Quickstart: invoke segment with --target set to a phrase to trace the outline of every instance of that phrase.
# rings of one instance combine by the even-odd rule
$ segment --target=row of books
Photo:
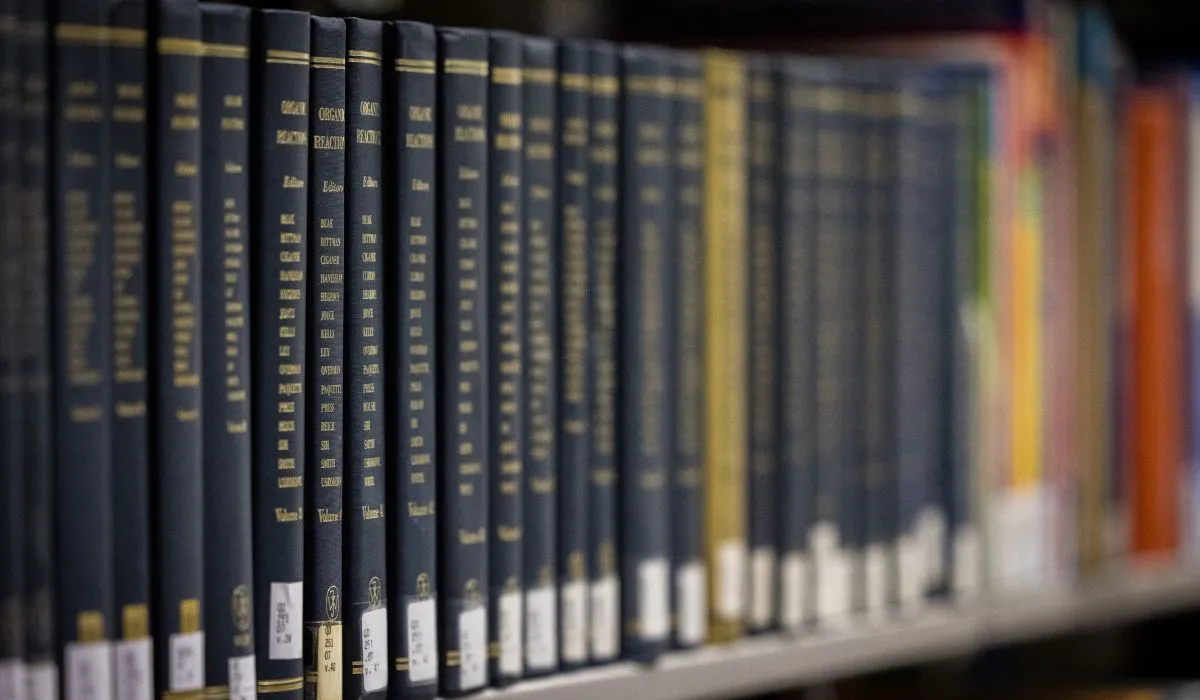
[[[931,597],[962,599],[1067,584],[1133,552],[1173,556],[1190,527],[1187,350],[1184,271],[1181,153],[1189,152],[1178,84],[1133,87],[1102,12],[1047,5],[1044,23],[1017,34],[870,41],[837,47],[858,57],[697,51],[338,18],[182,0],[62,0],[0,7],[0,698],[255,697],[434,697],[625,658],[651,662],[662,653],[762,632],[806,633],[916,614]]]

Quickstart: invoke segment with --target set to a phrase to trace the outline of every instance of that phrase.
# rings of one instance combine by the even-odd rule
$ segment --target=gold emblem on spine
[[[381,603],[382,586],[379,577],[372,577],[368,584],[368,590],[370,606],[373,608],[378,608]]]
[[[331,621],[335,621],[339,618],[340,606],[338,591],[336,586],[331,586],[327,589],[326,596],[326,604],[327,620]]]
[[[179,628],[180,632],[185,634],[197,632],[201,630],[201,608],[199,599],[185,599],[180,602],[179,609]]]
[[[248,631],[250,627],[251,617],[251,600],[249,590],[246,585],[238,585],[233,589],[231,597],[231,612],[234,628],[239,632],[244,633]]]
[[[479,583],[476,579],[469,579],[464,588],[464,597],[468,608],[474,607],[482,603],[482,592]]]
[[[416,582],[416,588],[418,597],[423,600],[431,598],[432,589],[429,575],[426,573],[422,573],[418,575]]]

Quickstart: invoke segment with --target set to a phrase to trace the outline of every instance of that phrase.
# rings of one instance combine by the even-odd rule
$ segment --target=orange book
[[[1129,208],[1132,261],[1125,271],[1133,277],[1128,289],[1133,295],[1131,378],[1132,382],[1132,409],[1129,413],[1131,443],[1128,470],[1131,517],[1131,545],[1136,557],[1171,555],[1179,541],[1181,472],[1186,458],[1185,290],[1184,279],[1185,248],[1180,203],[1182,111],[1175,92],[1168,86],[1142,86],[1133,91],[1129,108],[1129,196],[1133,197]]]

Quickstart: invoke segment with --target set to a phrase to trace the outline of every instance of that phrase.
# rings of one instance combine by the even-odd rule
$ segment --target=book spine
[[[311,25],[311,43],[309,131],[310,135],[308,223],[309,349],[312,370],[306,374],[308,396],[306,456],[308,484],[306,508],[305,595],[306,656],[305,695],[316,700],[340,698],[344,687],[342,616],[343,570],[342,563],[344,382],[345,268],[346,26],[341,18],[313,17]]]
[[[591,42],[588,53],[589,87],[588,227],[591,232],[588,275],[591,282],[589,383],[592,389],[588,514],[589,518],[585,618],[589,659],[600,664],[620,656],[620,584],[617,551],[618,502],[616,449],[617,445],[617,242],[620,144],[618,130],[621,105],[618,56],[616,47],[606,42]],[[568,588],[563,589],[564,624]]]
[[[708,576],[704,548],[704,419],[704,249],[704,65],[698,54],[677,52],[673,55],[673,189],[672,193],[673,225],[667,240],[667,259],[677,261],[669,266],[669,301],[664,321],[668,325],[671,363],[667,379],[670,400],[674,406],[671,436],[671,550],[674,578],[674,640],[676,647],[689,648],[703,644],[708,636],[707,592]]]
[[[24,500],[25,459],[29,449],[25,444],[22,413],[25,396],[23,371],[24,333],[21,310],[25,263],[20,216],[21,151],[20,146],[20,87],[18,73],[18,20],[15,2],[4,0],[0,5],[0,370],[0,439],[6,447],[0,459],[0,631],[0,695],[24,693],[25,678],[24,595],[24,551],[25,533]]]
[[[862,378],[864,515],[864,602],[866,611],[872,622],[885,614],[891,600],[895,523],[895,453],[893,403],[894,377],[894,280],[893,276],[896,149],[896,102],[893,81],[887,76],[879,76],[864,97],[865,114],[864,179],[866,214],[863,247],[863,374]]]
[[[21,308],[22,315],[23,424],[27,453],[24,492],[25,541],[24,546],[24,632],[27,687],[32,698],[57,697],[58,680],[54,626],[54,491],[51,374],[49,242],[48,200],[50,175],[47,69],[50,45],[45,3],[20,3],[19,46],[21,166],[21,218],[25,282]]]
[[[670,639],[670,519],[668,484],[668,416],[665,377],[669,361],[664,316],[668,296],[665,249],[667,230],[673,220],[668,196],[672,179],[669,164],[672,79],[670,65],[663,50],[627,45],[621,54],[625,97],[622,108],[623,179],[625,210],[618,248],[620,330],[619,390],[621,489],[622,610],[625,636],[624,654],[634,660],[651,661],[666,649]]]
[[[844,549],[848,535],[843,528],[843,503],[849,478],[852,434],[849,423],[852,400],[850,394],[852,311],[850,300],[854,269],[851,212],[855,194],[850,186],[852,126],[847,113],[847,91],[841,70],[831,69],[817,87],[817,124],[818,156],[815,180],[816,203],[815,244],[817,279],[815,302],[816,361],[815,378],[816,412],[816,468],[814,510],[807,538],[816,576],[817,623],[830,626],[842,620],[849,609],[849,573]]]
[[[255,13],[251,74],[253,107],[251,200],[255,202],[254,225],[259,234],[251,238],[252,332],[252,424],[258,427],[254,457],[254,522],[255,582],[252,599],[259,601],[253,626],[260,631],[256,645],[258,693],[272,693],[285,700],[299,700],[303,689],[302,642],[304,559],[306,403],[307,275],[310,16],[306,13],[266,10]]]
[[[749,89],[745,59],[737,54],[713,51],[705,55],[705,109],[706,131],[704,255],[707,262],[704,278],[705,314],[705,428],[706,536],[710,573],[710,641],[723,642],[739,637],[743,630],[746,600],[745,591],[747,552],[747,488],[749,447],[748,398],[744,390],[748,383],[748,325],[746,312],[749,307],[747,206],[745,187],[748,171],[748,132],[746,121]]]
[[[253,449],[250,420],[251,340],[249,232],[250,146],[248,115],[250,96],[249,50],[251,17],[248,8],[202,3],[201,20],[205,55],[202,62],[201,127],[207,155],[202,164],[202,220],[210,223],[201,241],[202,326],[208,330],[202,341],[201,381],[204,387],[204,515],[205,573],[204,586],[206,686],[238,699],[255,697],[255,669],[251,482]]]
[[[110,189],[107,168],[110,125],[108,52],[102,41],[108,35],[106,4],[76,0],[60,0],[54,10],[54,73],[50,141],[55,149],[48,161],[57,165],[52,171],[51,274],[52,364],[55,501],[56,511],[64,515],[55,521],[57,623],[66,696],[106,699],[112,698],[111,644],[115,606],[111,452],[112,354]]]
[[[151,454],[155,467],[153,478],[155,589],[155,681],[160,693],[194,692],[204,688],[203,580],[204,576],[201,343],[203,325],[201,293],[200,234],[203,229],[200,172],[201,161],[200,110],[202,41],[198,3],[190,0],[160,0],[152,9],[156,54],[150,71],[157,98],[150,102],[153,127],[152,153],[157,175],[151,186],[152,235],[149,239],[150,280]]]
[[[780,410],[781,462],[779,470],[779,511],[789,515],[779,521],[780,582],[780,621],[783,628],[794,633],[813,618],[815,603],[812,560],[806,536],[815,514],[816,456],[815,428],[816,412],[815,376],[816,364],[816,239],[817,79],[824,69],[823,64],[790,58],[782,68],[781,104],[785,105],[780,134],[783,159],[781,197],[783,201],[780,265],[789,272],[780,278],[778,288],[780,315]]]
[[[444,270],[439,279],[441,337],[446,341],[439,377],[442,439],[445,457],[442,472],[450,477],[438,481],[438,530],[448,536],[440,538],[440,587],[441,689],[444,694],[458,694],[481,688],[488,682],[488,509],[489,481],[487,455],[489,379],[486,351],[488,347],[488,132],[488,34],[470,29],[439,28],[439,89],[440,161],[438,259]]]
[[[345,696],[352,698],[382,698],[388,689],[388,614],[386,604],[386,484],[384,458],[386,420],[381,356],[384,340],[383,251],[380,234],[383,217],[383,120],[383,24],[374,21],[346,19],[346,93],[345,237],[346,280],[345,354],[347,359],[345,473],[344,591],[347,596],[345,654],[351,671],[345,675]]]
[[[436,540],[437,522],[436,424],[439,404],[434,390],[439,369],[436,309],[438,268],[434,238],[437,227],[435,176],[437,166],[436,35],[431,25],[399,21],[387,26],[388,56],[395,70],[386,96],[396,121],[384,129],[388,152],[384,182],[394,183],[386,216],[385,256],[394,270],[387,288],[387,316],[397,330],[384,346],[392,369],[387,375],[389,504],[387,561],[392,662],[389,694],[401,698],[433,698],[437,690],[438,660]]]
[[[523,432],[525,380],[523,366],[525,352],[522,340],[522,269],[524,241],[522,207],[523,122],[522,105],[522,46],[518,35],[495,31],[489,35],[488,153],[487,305],[488,422],[487,457],[489,465],[489,545],[488,638],[489,676],[494,685],[508,685],[523,676],[523,506],[525,443]]]
[[[526,585],[524,630],[525,665],[528,676],[556,672],[559,660],[557,561],[557,405],[558,311],[556,287],[558,222],[556,217],[558,112],[557,44],[549,39],[527,38],[523,42],[524,111],[523,208],[525,238],[522,279],[524,319],[522,331],[525,350],[525,403],[527,419],[523,428],[526,445],[523,533],[523,574]]]
[[[776,152],[780,140],[774,66],[769,58],[759,55],[751,58],[748,65],[749,95],[749,182],[748,202],[750,299],[748,308],[750,357],[749,400],[750,420],[749,527],[750,571],[748,627],[751,632],[766,632],[775,625],[775,591],[779,520],[777,492],[779,463],[779,313],[776,291],[779,284],[779,257],[780,195],[778,191]]]
[[[146,41],[147,3],[143,0],[118,2],[108,16],[118,38],[128,31],[129,41],[113,41],[109,48],[110,71],[111,147],[109,164],[113,234],[113,393],[113,466],[115,573],[116,606],[121,622],[116,645],[115,677],[118,697],[151,697],[154,685],[149,611],[151,598],[149,429],[147,405],[148,332],[147,203],[148,142],[146,129],[147,61]]]
[[[589,108],[588,53],[585,42],[566,42],[560,47],[559,106],[561,118],[558,171],[559,185],[557,258],[559,274],[557,281],[559,362],[558,367],[558,416],[557,429],[559,469],[558,492],[558,579],[562,594],[562,658],[565,669],[577,668],[587,661],[586,557],[588,541],[589,438],[588,323],[589,282],[587,265],[589,192],[588,183]]]

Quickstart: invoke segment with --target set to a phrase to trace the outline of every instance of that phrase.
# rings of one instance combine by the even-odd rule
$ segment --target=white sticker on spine
[[[532,671],[542,671],[554,669],[557,665],[557,620],[556,591],[553,586],[544,586],[527,591],[525,602],[525,625],[526,633],[525,644],[526,664]]]
[[[899,596],[902,607],[909,609],[919,607],[924,595],[924,584],[927,579],[921,543],[913,535],[903,535],[898,542],[898,570]]]
[[[408,627],[407,631],[408,669],[409,682],[414,684],[434,681],[437,677],[436,601],[432,598],[408,603],[407,608]]]
[[[26,665],[21,659],[6,659],[0,662],[0,698],[16,700],[26,700],[27,683],[26,678]]]
[[[803,625],[805,618],[805,601],[807,594],[807,563],[803,554],[796,552],[785,554],[780,566],[781,604],[781,623],[786,630],[793,631],[797,630]]]
[[[775,611],[775,600],[776,562],[775,551],[768,547],[754,549],[751,559],[751,623],[758,628],[766,627],[772,623]]]
[[[268,656],[270,660],[293,660],[302,658],[302,604],[303,582],[272,582],[270,589],[270,618],[271,622]]]
[[[113,696],[112,657],[110,644],[106,642],[78,643],[67,643],[64,653],[66,700],[111,700]]]
[[[522,656],[523,624],[522,595],[520,591],[501,594],[499,604],[499,642],[500,646],[499,669],[501,674],[513,676],[520,675],[523,669]]]
[[[619,599],[619,582],[615,576],[607,576],[591,583],[591,616],[590,620],[591,642],[591,655],[594,660],[607,660],[616,658],[619,652],[619,632],[620,622]]]
[[[115,665],[117,696],[122,700],[153,700],[152,639],[147,638],[117,642],[115,646]]]
[[[172,692],[179,692],[201,690],[204,686],[204,632],[195,632],[174,634],[170,636],[168,645],[169,685]]]
[[[361,633],[363,676],[363,691],[374,692],[388,688],[388,618],[386,608],[378,608],[361,614]]]
[[[57,666],[52,662],[41,662],[28,665],[27,670],[28,694],[28,700],[59,700],[59,675]]]
[[[572,581],[562,586],[563,641],[562,652],[563,660],[569,663],[581,663],[587,660],[587,640],[588,632],[587,609],[587,584],[583,581]]]
[[[744,542],[734,540],[721,543],[718,552],[718,568],[720,588],[717,592],[717,612],[720,617],[731,620],[741,620],[744,616],[746,607],[747,549]]]
[[[256,700],[256,679],[255,656],[253,654],[237,657],[233,657],[228,660],[229,694],[229,700]]]
[[[685,645],[694,645],[703,643],[707,636],[707,620],[706,569],[703,562],[693,561],[680,567],[676,572],[677,620],[677,634],[679,643]]]
[[[639,636],[642,640],[653,641],[666,639],[669,633],[668,564],[662,557],[643,561],[638,565],[638,608]]]
[[[865,555],[865,602],[869,617],[873,621],[881,621],[881,616],[886,610],[887,605],[888,561],[888,548],[880,544],[874,544],[867,547]]]
[[[459,690],[469,690],[483,687],[487,680],[487,608],[482,606],[459,613],[459,649],[460,653]]]

